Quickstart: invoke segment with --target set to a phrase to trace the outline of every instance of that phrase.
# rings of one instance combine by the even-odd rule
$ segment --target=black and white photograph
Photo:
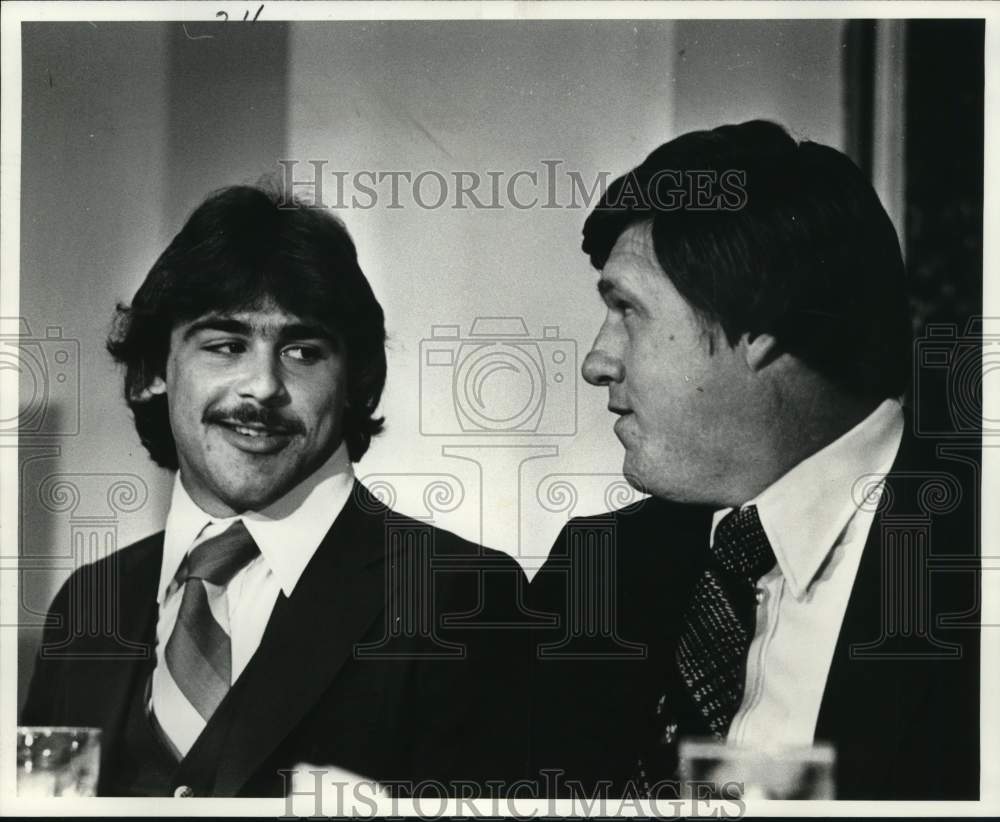
[[[1000,306],[995,261],[1000,18],[983,3],[499,2],[47,3],[3,2],[0,341],[0,810],[5,816],[156,815],[535,817],[1000,814],[1000,553],[997,499]]]

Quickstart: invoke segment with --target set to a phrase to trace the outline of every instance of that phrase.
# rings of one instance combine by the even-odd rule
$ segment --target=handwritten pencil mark
[[[211,34],[195,35],[190,34],[187,29],[185,23],[182,23],[182,27],[186,36],[190,40],[213,39],[214,35]]]

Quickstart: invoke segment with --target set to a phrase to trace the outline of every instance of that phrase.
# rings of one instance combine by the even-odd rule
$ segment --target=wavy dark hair
[[[347,363],[347,400],[344,416],[344,437],[351,461],[358,461],[369,448],[371,438],[383,429],[384,418],[374,416],[384,386],[386,370],[384,313],[358,263],[355,245],[343,224],[327,211],[307,205],[262,186],[233,186],[212,193],[193,213],[150,270],[130,305],[119,304],[107,347],[114,359],[125,366],[124,391],[141,441],[157,465],[176,471],[178,460],[164,394],[145,399],[141,394],[157,376],[164,377],[172,329],[211,312],[233,312],[255,308],[270,300],[288,312],[326,328],[343,349]]]
[[[896,232],[869,181],[849,158],[832,148],[808,141],[797,142],[778,124],[760,120],[687,133],[657,148],[640,165],[612,183],[585,222],[582,247],[596,269],[602,269],[618,237],[632,224],[649,222],[657,261],[674,286],[708,327],[721,327],[732,346],[744,332],[773,334],[787,350],[850,393],[873,398],[902,396],[909,382],[912,333],[903,260]],[[716,207],[681,206],[676,196],[678,182],[696,175],[719,182],[723,194]]]

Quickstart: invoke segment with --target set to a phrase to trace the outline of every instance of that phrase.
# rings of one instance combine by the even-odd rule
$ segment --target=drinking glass
[[[753,748],[730,745],[712,740],[687,739],[680,742],[679,757],[681,783],[688,798],[711,799],[771,799],[802,800],[833,799],[835,794],[835,754],[832,746],[824,743],[799,747]]]
[[[95,796],[99,769],[101,731],[97,728],[33,726],[17,728],[17,793],[19,797],[84,797]]]

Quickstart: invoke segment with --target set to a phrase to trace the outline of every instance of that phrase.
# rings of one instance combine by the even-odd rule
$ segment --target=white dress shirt
[[[901,406],[894,400],[885,400],[870,416],[832,443],[798,464],[747,504],[755,504],[762,524],[777,559],[776,565],[757,585],[756,630],[749,649],[743,701],[731,724],[727,739],[729,743],[759,747],[812,744],[823,694],[837,640],[883,484],[858,480],[869,475],[885,475],[891,469],[902,438],[904,422]],[[711,539],[719,522],[732,508],[715,512]],[[864,500],[858,492],[864,487],[870,492]]]
[[[260,550],[260,555],[234,575],[226,589],[225,614],[213,607],[213,617],[230,633],[232,682],[236,681],[258,648],[279,594],[290,597],[298,580],[351,494],[355,475],[343,443],[321,467],[278,500],[260,511],[250,511],[228,518],[214,518],[202,511],[189,496],[179,473],[175,478],[170,509],[167,517],[157,599],[159,610],[157,628],[156,667],[152,678],[149,708],[155,707],[155,719],[180,756],[186,755],[207,723],[178,689],[165,664],[165,648],[177,619],[183,588],[173,579],[188,552],[198,544],[227,530],[236,521],[241,519]]]

